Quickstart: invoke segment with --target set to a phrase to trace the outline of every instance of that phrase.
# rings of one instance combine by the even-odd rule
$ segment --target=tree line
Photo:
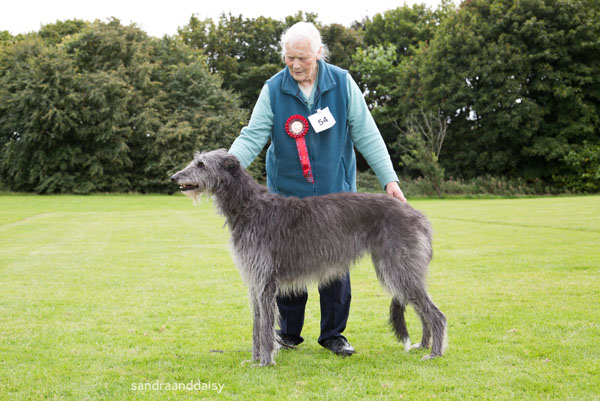
[[[421,176],[438,183],[447,178],[504,177],[545,183],[563,191],[588,192],[600,191],[600,3],[594,0],[467,0],[458,6],[446,1],[434,10],[426,5],[402,6],[348,25],[321,24],[316,14],[301,12],[280,20],[265,17],[249,18],[224,13],[217,21],[193,16],[175,35],[153,38],[133,24],[126,26],[115,20],[90,22],[77,20],[59,21],[30,34],[14,36],[0,31],[0,181],[9,190],[41,193],[140,192],[173,192],[168,174],[183,166],[195,151],[228,147],[246,123],[264,81],[283,67],[277,42],[285,28],[302,19],[317,24],[329,49],[329,61],[349,71],[360,86],[399,171],[406,176]],[[260,157],[251,168],[255,175],[264,174]]]

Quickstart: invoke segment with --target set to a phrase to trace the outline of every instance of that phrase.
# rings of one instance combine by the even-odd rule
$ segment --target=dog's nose
[[[175,175],[171,176],[171,181],[175,182],[176,184],[178,180],[177,179],[177,174],[173,174]]]

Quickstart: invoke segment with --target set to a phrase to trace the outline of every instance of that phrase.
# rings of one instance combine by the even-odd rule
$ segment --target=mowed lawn
[[[422,362],[423,351],[405,353],[386,325],[390,297],[379,287],[368,256],[357,263],[351,275],[353,299],[346,335],[358,353],[343,360],[318,346],[319,310],[317,288],[310,287],[303,343],[298,350],[279,352],[276,367],[254,368],[240,363],[250,358],[252,324],[246,289],[228,253],[228,229],[207,198],[196,208],[182,195],[164,196],[120,195],[74,196],[1,195],[0,204],[0,400],[183,400],[191,399],[284,400],[494,400],[600,400],[600,196],[509,199],[414,200],[410,203],[430,217],[435,231],[434,256],[429,277],[430,295],[448,318],[449,349],[443,358]],[[408,327],[414,342],[420,339],[420,325],[413,310],[409,308]]]

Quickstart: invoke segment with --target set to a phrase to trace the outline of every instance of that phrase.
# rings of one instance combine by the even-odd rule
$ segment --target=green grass
[[[425,350],[407,354],[395,340],[386,324],[389,298],[379,287],[368,257],[352,270],[353,300],[346,334],[358,353],[344,360],[317,345],[319,322],[318,293],[311,287],[304,331],[305,342],[295,351],[281,351],[276,358],[277,366],[259,369],[240,365],[250,357],[252,321],[245,288],[228,253],[228,231],[208,200],[195,208],[182,196],[105,195],[101,196],[52,196],[4,195],[0,197],[0,400],[163,400],[202,399],[447,400],[600,400],[600,197],[454,200],[418,200],[411,203],[429,216],[435,229],[434,257],[429,278],[430,294],[448,318],[449,348],[445,357],[422,363]],[[165,390],[165,384],[198,382],[223,384],[222,393],[212,390]],[[414,342],[419,340],[420,326],[411,308],[407,323]],[[163,390],[132,390],[133,383],[163,383]]]

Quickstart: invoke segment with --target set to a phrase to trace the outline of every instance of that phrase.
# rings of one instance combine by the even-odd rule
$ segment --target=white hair
[[[287,45],[293,45],[293,44],[303,40],[309,40],[311,50],[316,56],[321,49],[321,59],[327,60],[328,51],[327,46],[322,41],[321,35],[315,25],[309,22],[298,22],[283,32],[280,41],[281,55],[285,62],[286,48]]]

